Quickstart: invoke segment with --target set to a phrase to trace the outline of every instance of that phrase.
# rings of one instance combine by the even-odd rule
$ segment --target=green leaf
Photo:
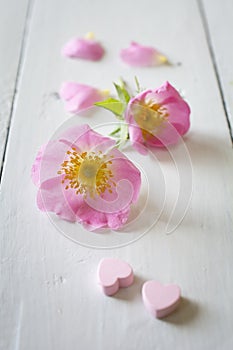
[[[129,104],[128,103],[130,99],[130,96],[128,92],[124,86],[124,85],[121,86],[115,83],[114,84],[114,85],[116,89],[119,99],[125,104]]]
[[[124,111],[125,106],[124,105],[121,101],[111,98],[109,98],[105,100],[100,102],[95,103],[95,105],[106,109],[110,111],[116,115],[117,116],[121,118],[119,119],[123,119],[122,115]]]

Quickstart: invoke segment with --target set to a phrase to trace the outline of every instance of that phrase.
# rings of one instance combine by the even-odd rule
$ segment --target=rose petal
[[[119,210],[112,213],[98,210],[83,199],[81,195],[76,195],[72,189],[64,190],[64,187],[61,182],[63,177],[56,177],[43,182],[38,192],[37,201],[38,208],[43,211],[53,212],[62,219],[73,222],[78,221],[91,227],[88,229],[96,229],[104,227],[108,227],[112,229],[118,229],[127,221],[129,214],[129,206],[125,207],[124,210]]]
[[[80,84],[73,82],[63,82],[60,88],[59,93],[61,99],[65,101],[67,101],[74,97],[78,92],[79,94],[80,89],[82,90],[83,85],[84,87],[87,85]]]
[[[34,184],[38,187],[39,187],[40,183],[40,172],[41,162],[44,152],[46,148],[47,144],[43,144],[45,145],[42,145],[37,154],[31,169],[31,177]]]
[[[105,94],[101,91],[91,86],[86,85],[72,82],[64,82],[61,86],[59,94],[61,99],[65,101],[65,107],[68,112],[73,113],[77,113],[85,110],[93,106],[97,102],[101,101],[105,98]]]
[[[32,179],[35,185],[38,186],[46,180],[57,176],[57,172],[64,160],[65,155],[68,149],[67,145],[57,140],[53,140],[42,146],[39,151],[33,164],[31,174]]]
[[[114,181],[117,183],[122,180],[127,180],[131,183],[133,187],[133,191],[132,202],[136,202],[138,198],[141,184],[141,179],[140,172],[134,165],[134,164],[124,157],[122,157],[122,153],[117,149],[113,149],[113,151],[109,153],[114,156],[111,168],[114,175]],[[122,191],[124,192],[123,188]]]
[[[143,138],[141,128],[136,125],[135,121],[132,121],[130,125],[129,123],[129,134],[132,145],[140,154],[146,155],[148,154],[148,150],[146,146]]]
[[[130,46],[128,48],[124,49],[121,50],[120,55],[121,59],[127,64],[133,66],[145,67],[146,66],[154,66],[162,64],[168,62],[165,56],[158,52],[155,48],[141,45],[135,42],[131,42]]]
[[[166,126],[161,130],[158,136],[154,136],[148,137],[148,139],[146,141],[147,145],[154,147],[163,147],[167,146],[172,145],[178,142],[180,138],[180,135],[174,125],[167,122]]]
[[[102,58],[104,54],[104,50],[101,44],[98,42],[92,39],[78,38],[71,38],[63,48],[62,51],[62,55],[67,57],[74,58],[79,58],[93,61],[97,61],[101,59]]]
[[[62,183],[61,184],[62,178],[61,176],[52,178],[43,182],[40,187],[37,197],[37,205],[40,210],[44,211],[53,212],[61,218],[72,222],[76,222],[76,217],[75,213],[79,204],[79,198],[77,195],[76,202],[73,201],[73,206],[70,206],[71,200],[68,202],[64,193],[64,187]],[[74,203],[76,204],[74,207]]]
[[[128,207],[123,211],[119,211],[116,213],[110,214],[112,213],[105,213],[101,211],[98,211],[88,205],[87,203],[83,202],[83,204],[79,209],[77,212],[77,215],[81,223],[82,223],[89,226],[88,229],[90,230],[108,227],[112,229],[116,230],[122,227],[126,222],[129,216],[129,214],[130,208]]]
[[[71,147],[75,147],[86,151],[90,151],[90,150],[98,152],[99,151],[104,152],[108,152],[116,143],[114,140],[103,136],[91,129],[87,124],[82,124],[84,125],[77,126],[70,128],[63,132],[60,138],[59,137],[60,141],[65,143]]]
[[[178,92],[169,82],[165,82],[160,88],[161,89],[156,90],[156,98],[158,102],[165,106],[169,115],[169,122],[175,126],[180,134],[182,135],[186,133],[190,127],[190,120],[189,116],[191,111],[189,105],[183,99]]]

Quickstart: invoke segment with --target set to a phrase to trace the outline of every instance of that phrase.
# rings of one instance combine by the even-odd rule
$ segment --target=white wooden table
[[[228,350],[233,348],[233,280],[232,276],[233,256],[233,189],[232,182],[233,160],[232,150],[233,106],[233,0],[144,0],[95,1],[59,0],[0,0],[0,161],[2,165],[1,177],[0,228],[1,241],[0,320],[0,350],[53,350],[122,349],[126,350],[215,349]],[[49,139],[57,127],[68,119],[61,102],[53,96],[62,81],[73,80],[105,88],[122,76],[131,83],[136,74],[144,87],[157,87],[166,79],[182,90],[192,109],[191,129],[185,140],[191,159],[193,173],[187,194],[192,190],[192,198],[185,217],[172,234],[166,234],[166,226],[178,192],[183,190],[178,181],[183,171],[177,174],[173,163],[167,154],[158,152],[157,157],[163,171],[167,193],[164,210],[158,222],[139,240],[123,247],[111,249],[95,249],[77,244],[63,236],[44,214],[38,212],[35,205],[36,190],[30,180],[30,170],[37,148]],[[162,321],[154,319],[145,311],[141,299],[141,286],[146,279],[157,279],[164,283],[176,282],[182,287],[183,300],[177,312]],[[131,263],[136,273],[136,283],[127,290],[122,290],[113,298],[104,297],[96,285],[96,266],[103,256],[119,257]],[[178,65],[149,69],[133,69],[122,65],[118,58],[119,49],[127,46],[131,40],[156,46]],[[104,60],[96,64],[65,59],[60,56],[60,48],[71,36],[84,34],[93,30],[108,50]],[[173,149],[175,158],[182,170],[182,160],[179,156],[182,144]],[[97,118],[86,116],[77,120],[92,125],[97,124]],[[179,209],[175,220],[179,219]]]

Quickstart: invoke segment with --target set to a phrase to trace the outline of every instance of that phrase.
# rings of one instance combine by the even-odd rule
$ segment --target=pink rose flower
[[[79,58],[93,61],[97,61],[101,59],[102,58],[104,54],[104,50],[100,43],[95,40],[94,41],[93,34],[89,32],[86,38],[73,38],[69,40],[62,50],[62,55],[67,57],[74,58]]]
[[[154,90],[147,90],[142,92],[130,100],[129,104],[126,111],[126,120],[129,125],[129,136],[133,146],[142,154],[147,154],[146,146],[159,147],[165,147],[169,145],[174,144],[180,139],[180,136],[185,134],[188,130],[190,126],[190,110],[189,106],[182,98],[176,89],[166,81],[162,86]]]
[[[130,46],[128,48],[124,49],[121,50],[120,55],[121,59],[127,64],[131,66],[140,66],[138,67],[153,66],[160,65],[168,62],[167,58],[154,48],[141,45],[135,42],[131,42]]]
[[[75,114],[79,112],[83,111],[93,106],[97,102],[102,101],[108,95],[108,91],[100,90],[90,86],[73,82],[64,82],[61,86],[59,93],[61,99],[65,101],[65,109],[69,112]]]
[[[83,125],[69,129],[62,133],[58,139],[51,141],[40,150],[32,168],[32,180],[38,187],[37,204],[39,209],[43,211],[53,212],[62,219],[73,222],[78,221],[91,230],[104,227],[108,227],[112,229],[118,229],[125,224],[129,216],[130,208],[131,204],[136,202],[138,198],[141,182],[141,178],[139,170],[115,147],[115,141],[107,137],[105,137],[95,132],[87,125]]]

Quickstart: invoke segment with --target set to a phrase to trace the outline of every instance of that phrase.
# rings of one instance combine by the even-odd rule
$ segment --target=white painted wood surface
[[[5,150],[5,146],[10,120],[12,113],[14,100],[17,94],[16,87],[20,71],[20,63],[22,56],[23,39],[26,34],[25,30],[26,26],[28,4],[28,0],[15,1],[13,0],[5,1],[7,0],[0,0],[0,164],[1,166],[3,155]]]
[[[22,350],[121,349],[212,349],[230,350],[233,346],[232,327],[233,320],[232,275],[233,256],[232,215],[233,188],[232,183],[232,148],[220,94],[198,5],[194,0],[161,1],[149,0],[138,2],[131,0],[112,3],[105,1],[48,1],[35,1],[28,29],[25,57],[18,86],[17,104],[13,112],[1,187],[1,226],[0,341],[0,350],[18,349]],[[146,235],[136,242],[122,248],[108,250],[87,248],[74,243],[61,235],[45,214],[38,212],[34,204],[36,191],[30,180],[30,169],[38,147],[49,139],[59,125],[68,119],[61,103],[53,96],[62,81],[71,79],[105,88],[110,87],[112,81],[121,76],[131,82],[136,74],[144,87],[156,87],[166,79],[183,91],[192,108],[192,127],[185,139],[193,166],[193,191],[190,207],[183,221],[171,235],[165,235],[165,227],[178,191],[179,177],[168,154],[163,152],[156,152],[159,164],[163,170],[167,192],[165,208],[159,221]],[[142,283],[148,279],[157,279],[164,283],[176,282],[181,286],[184,299],[178,311],[163,321],[153,320],[143,307],[140,294]],[[105,298],[96,287],[95,275],[98,262],[104,256],[120,257],[131,263],[136,273],[136,283],[127,290],[122,290],[113,298]],[[118,51],[132,40],[157,46],[175,62],[182,62],[181,66],[163,67],[156,69],[133,69],[123,66],[118,59]],[[73,35],[81,35],[92,29],[106,47],[107,53],[103,61],[96,64],[65,59],[60,57],[60,47]],[[103,119],[90,115],[77,118],[77,122],[87,122],[93,126],[106,121],[107,115],[103,113]],[[172,150],[179,167],[184,163],[179,154],[182,144]],[[151,158],[145,156],[143,167],[154,167]],[[150,209],[156,213],[156,202]]]
[[[220,89],[222,90],[222,95],[226,113],[229,121],[229,125],[232,137],[233,139],[233,68],[232,64],[233,58],[232,30],[233,14],[233,1],[229,0],[219,1],[203,0],[203,12],[206,18],[206,28],[210,34],[210,44],[212,48],[214,58],[217,72],[219,76]]]

